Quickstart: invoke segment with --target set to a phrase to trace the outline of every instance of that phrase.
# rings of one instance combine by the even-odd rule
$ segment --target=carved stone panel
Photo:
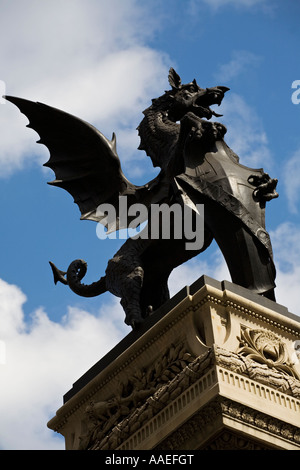
[[[258,296],[247,297],[247,293],[226,282],[222,283],[205,278],[206,282],[187,287],[183,296],[178,297],[150,318],[149,327],[134,335],[131,342],[127,339],[117,349],[118,355],[114,353],[104,360],[104,366],[96,365],[74,384],[73,389],[67,393],[65,402],[47,426],[65,436],[67,449],[113,450],[182,449],[255,448],[300,449],[300,395],[299,362],[295,353],[295,345],[300,337],[300,323],[297,318],[273,302]]]

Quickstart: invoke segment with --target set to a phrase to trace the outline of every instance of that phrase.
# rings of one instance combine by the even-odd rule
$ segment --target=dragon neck
[[[151,159],[154,166],[165,167],[170,159],[172,154],[172,150],[176,144],[178,140],[180,129],[180,125],[172,121],[168,117],[168,103],[164,103],[159,97],[157,100],[153,100],[153,104],[143,112],[144,118],[139,125],[138,130],[141,142],[138,150],[144,150]]]

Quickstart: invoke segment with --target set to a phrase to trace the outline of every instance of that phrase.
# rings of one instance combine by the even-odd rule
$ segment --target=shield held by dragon
[[[139,149],[145,151],[160,171],[156,178],[144,185],[138,186],[129,181],[123,173],[117,152],[115,134],[110,141],[92,125],[69,114],[41,103],[10,96],[5,98],[15,104],[29,119],[29,126],[40,135],[39,143],[46,145],[50,153],[50,158],[46,165],[54,171],[56,179],[49,184],[65,189],[72,195],[81,212],[81,219],[105,223],[109,231],[118,230],[120,217],[118,213],[120,195],[126,197],[128,207],[136,203],[142,204],[149,209],[153,203],[191,205],[204,204],[204,242],[202,248],[194,251],[185,249],[185,239],[158,239],[144,238],[128,239],[108,263],[105,275],[92,284],[86,285],[81,282],[86,272],[86,263],[81,260],[73,261],[65,273],[59,270],[50,262],[56,280],[68,285],[76,294],[87,297],[96,296],[108,291],[121,298],[121,304],[125,312],[125,322],[133,328],[137,328],[151,312],[169,299],[168,279],[173,269],[206,249],[215,238],[226,260],[233,282],[274,300],[275,274],[270,238],[265,228],[265,202],[278,196],[276,190],[277,180],[271,178],[261,169],[252,169],[239,164],[239,158],[224,142],[225,126],[210,119],[221,117],[209,106],[220,105],[228,88],[221,86],[202,89],[195,80],[183,85],[178,74],[171,67],[168,78],[171,88],[158,98],[153,100],[151,106],[143,112],[144,117],[137,129],[141,140]],[[110,204],[116,209],[117,218],[112,227],[97,209],[103,203]]]

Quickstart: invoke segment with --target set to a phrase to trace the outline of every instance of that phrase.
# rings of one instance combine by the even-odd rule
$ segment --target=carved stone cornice
[[[202,297],[200,301],[194,304],[193,311],[198,311],[203,306],[207,304],[213,305],[217,307],[224,307],[224,308],[235,312],[243,316],[252,318],[254,321],[257,320],[264,323],[269,327],[278,329],[286,333],[293,335],[297,338],[300,338],[300,325],[288,318],[278,318],[278,316],[270,315],[269,309],[265,308],[262,309],[261,306],[257,305],[253,302],[247,302],[247,306],[240,296],[233,296],[235,298],[231,299],[229,298],[232,297],[232,292],[226,292],[227,296],[219,295],[217,291],[214,293],[210,293]]]
[[[206,422],[205,434],[189,434],[187,449],[197,449],[203,445],[225,445],[225,441],[235,443],[237,432],[255,446],[270,438],[270,448],[300,448],[293,428],[299,428],[300,402],[299,359],[295,352],[295,345],[300,337],[300,321],[283,307],[259,296],[251,295],[241,288],[225,281],[221,283],[204,276],[193,285],[184,289],[163,309],[149,317],[149,325],[140,332],[130,335],[79,379],[65,397],[65,403],[47,425],[65,436],[67,449],[115,450],[154,449],[186,424],[192,424],[199,413]],[[206,408],[217,399],[227,400],[247,410],[249,418],[236,417],[223,407]],[[281,433],[270,431],[276,420],[285,424]],[[208,444],[208,437],[216,440],[215,444]],[[256,412],[256,425],[250,424]],[[290,425],[293,432],[288,439],[289,433]],[[224,435],[224,427],[229,434]],[[239,430],[234,427],[244,426]]]
[[[268,386],[260,388],[263,390],[272,388],[300,400],[300,382],[294,377],[282,373],[250,358],[245,357],[237,353],[231,353],[221,348],[215,346],[206,353],[194,359],[180,347],[174,348],[167,352],[158,368],[154,367],[144,371],[144,374],[140,376],[140,386],[130,396],[123,388],[123,394],[113,398],[107,403],[94,403],[86,409],[90,419],[91,429],[87,436],[82,437],[82,448],[87,448],[91,450],[107,450],[119,447],[126,448],[125,441],[137,431],[148,425],[150,419],[158,414],[187,391],[193,384],[202,380],[201,388],[205,391],[205,386],[210,386],[217,382],[217,374],[214,366],[218,366],[225,381],[226,377],[224,370],[233,371],[237,377],[251,377],[251,384],[255,381]],[[229,400],[222,402],[222,408],[215,407],[209,411],[210,418],[217,413],[234,414],[234,407],[229,405]],[[127,406],[135,401],[136,406],[131,408]],[[133,380],[129,379],[128,383],[132,389]],[[147,381],[147,377],[152,377],[152,382]],[[109,408],[111,417],[106,414]],[[202,411],[201,417],[206,416]]]
[[[204,441],[198,450],[262,450],[275,449],[273,444],[266,442],[262,443],[252,437],[247,437],[238,433],[225,429],[221,430],[218,436],[214,436],[206,441],[203,437],[206,435],[210,425],[220,418],[229,417],[239,422],[244,425],[249,425],[257,430],[265,432],[269,435],[273,435],[281,439],[289,441],[300,447],[300,428],[295,426],[290,425],[280,420],[241,404],[232,401],[223,397],[217,397],[192,417],[189,421],[185,423],[154,449],[159,450],[187,449],[186,445],[197,435],[202,434],[198,442]]]

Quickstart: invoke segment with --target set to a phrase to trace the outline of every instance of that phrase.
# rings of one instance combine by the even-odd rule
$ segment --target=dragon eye
[[[198,92],[199,90],[199,88],[197,84],[193,82],[190,86],[188,90],[192,93]]]
[[[187,90],[185,90],[183,94],[183,98],[187,99],[191,97],[191,92]]]

